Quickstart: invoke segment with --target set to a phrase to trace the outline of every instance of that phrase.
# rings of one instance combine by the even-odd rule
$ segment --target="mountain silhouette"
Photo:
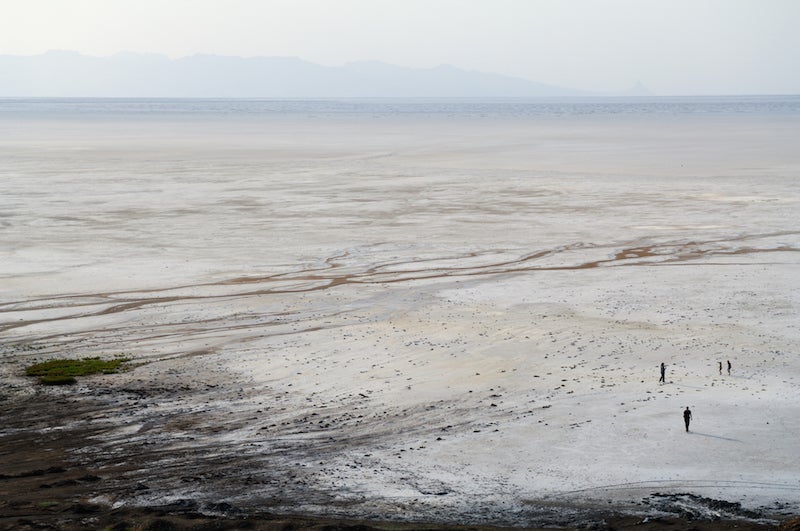
[[[407,68],[374,61],[353,62],[340,67],[328,67],[291,57],[254,57],[250,58],[210,55],[196,55],[175,59],[160,55],[124,52],[108,57],[93,57],[67,51],[51,51],[43,54],[30,56],[0,55],[0,97],[199,97],[239,98],[368,97],[541,97],[592,96],[587,92],[539,83],[520,78],[490,73],[463,70],[449,65],[443,65],[433,68]],[[637,94],[647,90],[637,84]]]

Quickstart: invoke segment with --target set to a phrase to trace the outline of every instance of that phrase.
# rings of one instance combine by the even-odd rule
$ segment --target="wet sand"
[[[609,123],[587,118],[543,123],[271,123],[62,123],[56,128],[21,121],[16,143],[1,144],[4,180],[0,322],[3,522],[21,526],[20,519],[112,518],[160,507],[163,513],[219,518],[269,514],[369,521],[532,527],[582,525],[618,517],[617,526],[655,519],[772,525],[800,511],[796,435],[800,430],[797,310],[800,200],[795,184],[800,150],[789,149],[800,124],[686,117],[658,128],[639,120]],[[44,388],[22,375],[25,365],[54,356],[116,356],[134,359],[128,373],[82,378],[76,387]],[[689,405],[695,413],[690,433],[685,433],[680,412]],[[667,383],[658,384],[660,362],[667,363]],[[734,370],[719,375],[718,362],[729,360]]]

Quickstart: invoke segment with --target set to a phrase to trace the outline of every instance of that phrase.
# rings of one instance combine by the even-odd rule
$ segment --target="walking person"
[[[719,363],[719,375],[722,375],[723,366],[721,360]]]
[[[689,428],[690,422],[692,418],[692,414],[688,406],[687,406],[683,414],[685,424],[686,432],[689,432]]]
[[[665,383],[665,364],[662,362],[660,365],[660,376],[659,383]]]
[[[730,375],[732,366],[730,360],[727,360],[727,371],[728,375]]]

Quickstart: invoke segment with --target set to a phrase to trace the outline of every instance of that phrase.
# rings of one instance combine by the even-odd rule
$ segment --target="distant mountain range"
[[[93,57],[66,51],[51,51],[40,55],[28,56],[0,55],[0,97],[222,97],[239,98],[304,97],[554,97],[595,96],[600,94],[543,84],[520,78],[490,73],[464,70],[447,65],[424,69],[402,67],[379,62],[353,62],[340,67],[327,67],[291,57],[242,57],[199,55],[175,59],[155,54],[121,53],[108,57]],[[603,95],[651,95],[646,88],[639,84],[624,93]]]

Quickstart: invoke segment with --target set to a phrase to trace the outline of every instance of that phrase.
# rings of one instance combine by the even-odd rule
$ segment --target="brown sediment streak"
[[[182,297],[162,297],[155,299],[144,299],[115,305],[107,309],[91,314],[96,316],[117,313],[139,308],[143,306],[155,303],[167,303],[182,300]]]
[[[458,277],[488,276],[543,271],[585,270],[599,268],[642,266],[687,265],[700,259],[715,256],[750,255],[759,253],[796,252],[800,249],[788,246],[764,248],[730,246],[734,242],[794,234],[799,232],[784,232],[772,234],[750,235],[704,241],[676,242],[648,245],[632,245],[616,251],[609,258],[573,264],[547,265],[536,263],[542,259],[580,250],[597,250],[619,246],[578,243],[553,249],[535,252],[517,258],[476,265],[447,266],[436,267],[435,263],[473,259],[504,252],[500,250],[490,250],[465,253],[461,255],[411,260],[401,260],[368,266],[357,272],[336,274],[336,270],[346,266],[344,262],[351,254],[344,253],[325,259],[325,266],[262,276],[232,278],[216,282],[185,285],[161,289],[70,295],[11,302],[0,304],[0,315],[40,310],[96,308],[102,305],[102,309],[40,319],[22,320],[0,324],[0,332],[31,325],[80,318],[100,316],[136,310],[149,306],[170,304],[176,302],[219,301],[280,294],[305,293],[330,289],[349,284],[387,284]],[[292,287],[269,287],[243,292],[208,295],[168,295],[170,291],[195,288],[278,283],[281,282],[311,283],[311,285]],[[140,295],[157,293],[163,296],[144,297]],[[422,264],[434,265],[426,268]]]
[[[262,331],[266,328],[292,325],[296,325],[300,322],[262,321],[256,321],[238,324],[227,317],[214,318],[188,322],[170,323],[140,327],[106,327],[82,330],[71,336],[78,336],[66,341],[60,341],[62,346],[84,341],[86,337],[98,338],[107,337],[117,337],[124,332],[129,341],[132,336],[137,341],[148,341],[178,339],[183,340],[195,336],[212,336],[216,333],[221,332],[257,330]],[[270,337],[308,333],[328,329],[339,328],[346,325],[342,323],[333,323],[326,325],[314,324],[302,328],[287,330],[274,330],[269,333]],[[46,336],[42,336],[37,339],[43,341],[63,339],[63,334],[54,334]],[[251,341],[251,336],[235,339],[227,338],[226,343]],[[335,312],[324,316],[327,319],[333,319],[345,312]],[[188,356],[197,355],[197,352],[189,352]],[[142,332],[141,328],[149,329],[150,333],[146,330]],[[209,352],[214,349],[202,349]]]

